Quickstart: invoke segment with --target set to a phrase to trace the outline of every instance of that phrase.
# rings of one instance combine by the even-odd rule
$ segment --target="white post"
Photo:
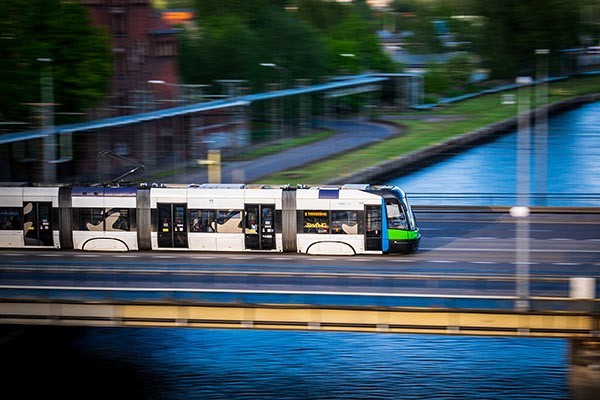
[[[540,201],[540,205],[546,205],[547,179],[547,132],[548,128],[547,123],[547,97],[548,59],[549,49],[535,49],[537,65],[536,106],[540,111],[536,114],[535,137],[535,147],[536,151],[535,164],[535,184],[536,192],[541,196]]]
[[[53,88],[52,64],[53,60],[50,58],[38,58],[37,60],[42,63],[42,71],[40,77],[40,87],[42,106],[42,121],[43,129],[47,132],[43,139],[42,160],[42,182],[47,183],[52,183],[56,182],[56,166],[54,162],[56,159],[56,139],[54,131],[54,112],[53,105],[54,101]]]
[[[517,167],[516,171],[517,179],[517,206],[511,209],[511,215],[516,218],[517,225],[516,238],[516,275],[517,279],[516,288],[517,301],[516,308],[520,311],[529,311],[529,262],[529,218],[530,170],[530,86],[533,80],[529,77],[518,77],[516,83],[523,86],[518,89],[518,110]]]

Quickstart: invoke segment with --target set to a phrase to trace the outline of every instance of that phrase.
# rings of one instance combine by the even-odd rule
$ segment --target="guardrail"
[[[412,205],[418,206],[422,205],[444,207],[448,205],[473,206],[500,206],[509,207],[516,204],[520,194],[513,192],[500,193],[450,192],[429,192],[425,193],[415,192],[408,192],[408,198]],[[600,193],[531,193],[528,196],[532,208],[537,207],[547,208],[554,207],[562,209],[569,208],[582,208],[593,213],[593,209],[600,208]]]

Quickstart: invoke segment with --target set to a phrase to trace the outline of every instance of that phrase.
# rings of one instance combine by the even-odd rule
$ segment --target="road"
[[[399,129],[390,124],[377,123],[355,119],[349,120],[336,120],[319,119],[315,120],[316,126],[337,131],[335,135],[324,140],[293,148],[274,154],[247,161],[223,163],[222,174],[222,183],[254,182],[267,175],[305,165],[349,150],[358,148],[390,137],[399,133]],[[206,171],[185,178],[191,182],[208,182]]]
[[[183,289],[274,290],[454,295],[512,296],[515,292],[516,257],[514,220],[506,213],[429,213],[416,213],[423,235],[420,252],[410,255],[397,255],[338,257],[275,253],[227,253],[169,252],[95,253],[57,250],[45,251],[13,249],[0,251],[3,262],[0,268],[2,286],[35,286],[115,288]],[[530,225],[530,289],[533,296],[551,296],[568,297],[570,277],[593,277],[600,282],[600,214],[532,214]]]

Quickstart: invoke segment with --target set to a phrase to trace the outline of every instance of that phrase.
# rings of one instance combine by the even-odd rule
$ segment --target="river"
[[[23,397],[52,395],[61,398],[197,399],[454,399],[468,400],[568,399],[568,342],[561,339],[348,333],[285,331],[134,328],[34,328],[0,348],[3,364],[9,369],[3,376],[4,393],[20,393]],[[600,103],[594,103],[551,118],[548,139],[548,188],[552,191],[572,193],[600,193]],[[515,134],[463,153],[408,176],[392,180],[409,192],[510,193],[515,191]]]
[[[536,168],[536,158],[545,151],[536,147],[534,137],[532,133],[530,193],[549,192],[548,196],[532,196],[530,205],[571,206],[600,206],[600,114],[600,101],[551,117],[548,122],[547,145],[547,177],[545,185],[540,185],[540,175]],[[446,203],[461,204],[510,205],[514,202],[514,197],[508,195],[516,192],[517,150],[517,132],[512,132],[490,143],[475,147],[409,175],[393,179],[389,183],[400,186],[409,194],[415,194],[415,203],[426,204]],[[445,193],[444,197],[430,195],[436,193]]]

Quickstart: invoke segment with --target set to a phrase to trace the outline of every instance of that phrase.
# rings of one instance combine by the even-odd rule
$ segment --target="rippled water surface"
[[[135,388],[144,398],[195,399],[409,399],[567,399],[567,343],[561,339],[485,338],[428,335],[260,331],[256,330],[220,330],[132,328],[128,329],[88,329],[74,343],[75,349],[94,359],[100,358],[109,363],[128,364],[136,373],[139,386]]]

